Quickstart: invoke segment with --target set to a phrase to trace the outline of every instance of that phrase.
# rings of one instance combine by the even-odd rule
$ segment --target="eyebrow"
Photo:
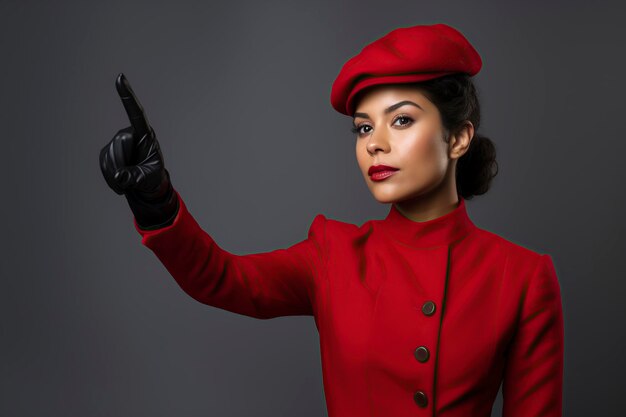
[[[425,111],[422,107],[417,104],[413,102],[408,100],[404,100],[404,101],[399,102],[390,106],[384,110],[384,113],[387,114],[391,112],[404,105],[405,105],[409,104],[417,107],[424,111]],[[356,112],[353,117],[356,118],[356,117],[369,118],[369,115],[366,113]]]

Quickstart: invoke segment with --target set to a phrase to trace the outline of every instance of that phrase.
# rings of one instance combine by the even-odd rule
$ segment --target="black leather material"
[[[116,81],[116,87],[130,121],[131,126],[118,131],[113,138],[100,152],[100,168],[107,184],[118,194],[125,196],[140,228],[147,230],[154,230],[171,224],[175,218],[179,207],[178,197],[172,186],[169,173],[164,166],[164,159],[154,131],[150,125],[141,105],[123,74],[119,74]]]

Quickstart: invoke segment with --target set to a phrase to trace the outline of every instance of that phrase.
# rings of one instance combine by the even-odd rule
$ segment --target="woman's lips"
[[[394,172],[398,170],[397,168],[381,164],[371,166],[368,170],[368,174],[373,181],[381,181],[391,176]]]
[[[396,171],[397,170],[383,170],[385,171],[381,171],[375,172],[370,175],[370,179],[373,181],[381,181],[393,175]]]

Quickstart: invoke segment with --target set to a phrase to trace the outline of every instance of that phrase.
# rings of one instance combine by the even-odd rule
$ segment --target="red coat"
[[[181,197],[180,212],[172,225],[149,232],[134,226],[143,237],[141,242],[154,252],[185,292],[201,303],[260,319],[294,315],[312,315],[319,331],[324,389],[329,417],[489,417],[501,382],[503,382],[503,417],[560,417],[562,412],[563,324],[560,289],[551,256],[529,250],[475,226],[467,215],[464,199],[452,212],[427,222],[415,222],[405,217],[392,205],[386,219],[366,221],[361,227],[316,215],[309,229],[308,238],[288,248],[254,254],[236,255],[221,249],[190,215]]]

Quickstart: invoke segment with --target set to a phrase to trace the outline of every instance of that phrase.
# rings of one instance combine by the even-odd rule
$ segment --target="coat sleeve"
[[[562,417],[563,358],[564,338],[562,305],[559,284],[551,257],[545,254],[540,256],[538,264],[528,285],[521,306],[521,313],[517,330],[508,351],[502,390],[503,394],[503,417]]]
[[[316,284],[322,275],[325,267],[325,228],[326,218],[320,214],[315,217],[309,229],[308,238],[287,248],[263,253],[240,255],[233,254],[219,247],[210,235],[201,229],[178,194],[179,200],[179,212],[171,225],[155,230],[142,230],[134,219],[134,226],[142,237],[142,244],[152,250],[179,285],[190,296],[202,303],[236,313],[260,319],[294,315],[314,315]]]

